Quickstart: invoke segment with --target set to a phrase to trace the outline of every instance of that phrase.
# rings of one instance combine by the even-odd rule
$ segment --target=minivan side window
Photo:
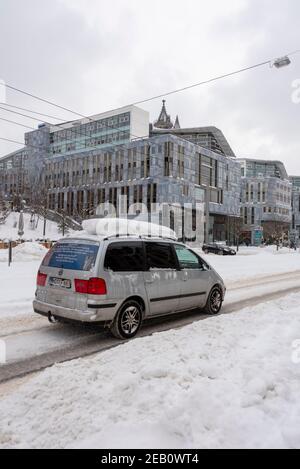
[[[144,252],[142,242],[120,242],[118,243],[113,243],[108,246],[105,258],[104,264],[104,268],[116,272],[131,272],[144,271]]]
[[[183,246],[177,245],[175,247],[176,254],[178,259],[179,265],[181,269],[197,269],[204,270],[203,262],[197,255],[187,248]]]
[[[148,270],[155,269],[170,269],[175,270],[177,269],[177,265],[173,250],[171,245],[167,243],[145,242],[146,252],[146,256],[147,266]]]

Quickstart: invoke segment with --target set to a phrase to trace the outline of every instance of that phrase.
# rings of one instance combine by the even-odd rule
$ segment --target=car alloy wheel
[[[121,319],[121,327],[124,334],[125,335],[131,335],[135,333],[138,329],[140,324],[140,312],[138,308],[134,306],[130,306],[126,308],[122,314]]]
[[[111,331],[113,335],[117,338],[125,340],[132,338],[136,335],[141,325],[142,321],[142,309],[139,303],[135,301],[128,301],[122,306],[117,315],[111,327]]]
[[[214,287],[211,291],[209,296],[207,302],[205,310],[208,314],[215,315],[219,313],[221,309],[223,301],[222,295],[221,291],[219,287]]]

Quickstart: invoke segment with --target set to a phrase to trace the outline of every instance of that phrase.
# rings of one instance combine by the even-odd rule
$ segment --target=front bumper
[[[46,303],[37,300],[33,300],[33,308],[35,313],[45,316],[49,316],[50,314],[56,317],[72,321],[91,324],[95,323],[99,323],[112,322],[117,312],[118,308],[118,303],[110,303],[96,304],[90,305],[89,309],[83,311],[65,308],[60,306]]]

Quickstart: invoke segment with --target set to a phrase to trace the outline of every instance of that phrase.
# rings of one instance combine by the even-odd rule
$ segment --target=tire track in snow
[[[53,329],[54,326],[47,323],[44,317],[41,317],[32,312],[28,312],[27,314],[10,317],[0,318],[0,339],[6,338],[10,336],[13,336],[24,333],[47,329],[51,327]],[[227,292],[229,293],[235,291],[245,289],[246,287],[250,287],[273,284],[279,281],[300,279],[300,270],[280,274],[264,275],[239,281],[229,281],[225,282],[227,286]],[[64,326],[56,325],[57,330],[58,329]]]
[[[49,325],[43,328],[7,336],[6,340],[15,339],[17,348],[20,340],[18,353],[21,357],[0,367],[0,382],[4,382],[14,378],[21,377],[33,372],[39,371],[56,363],[62,363],[73,359],[80,358],[107,350],[125,342],[111,337],[109,331],[98,330],[94,327],[83,330],[82,326],[59,325],[54,327]],[[228,314],[236,312],[244,308],[272,300],[300,290],[300,274],[292,273],[276,275],[276,280],[262,282],[262,278],[245,286],[229,289],[227,293],[229,297],[233,295],[233,299],[225,302],[221,314]],[[178,314],[146,321],[137,338],[172,329],[180,328],[196,321],[210,319],[214,317],[194,311],[182,314]],[[52,346],[46,350],[40,349],[40,353],[35,352],[26,356],[22,349],[22,341],[35,345],[38,338],[43,343],[44,337]],[[270,290],[259,293],[260,285],[265,291],[266,287],[276,287]],[[241,291],[245,293],[234,300],[234,294],[241,294]]]
[[[278,281],[292,279],[292,280],[299,279],[300,281],[300,270],[296,270],[296,271],[279,274],[265,275],[259,276],[259,275],[252,279],[247,279],[239,281],[227,282],[226,283],[228,287],[228,291],[243,289],[246,287],[258,286],[262,284],[267,285],[265,284],[270,284],[278,282]]]

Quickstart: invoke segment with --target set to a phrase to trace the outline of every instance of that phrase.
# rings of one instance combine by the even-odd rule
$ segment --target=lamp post
[[[275,59],[271,65],[278,69],[282,68],[291,64],[291,61],[289,57],[287,56],[286,56],[279,58]]]
[[[46,225],[47,221],[45,213],[44,214],[43,229],[43,238],[45,241],[46,233]]]

